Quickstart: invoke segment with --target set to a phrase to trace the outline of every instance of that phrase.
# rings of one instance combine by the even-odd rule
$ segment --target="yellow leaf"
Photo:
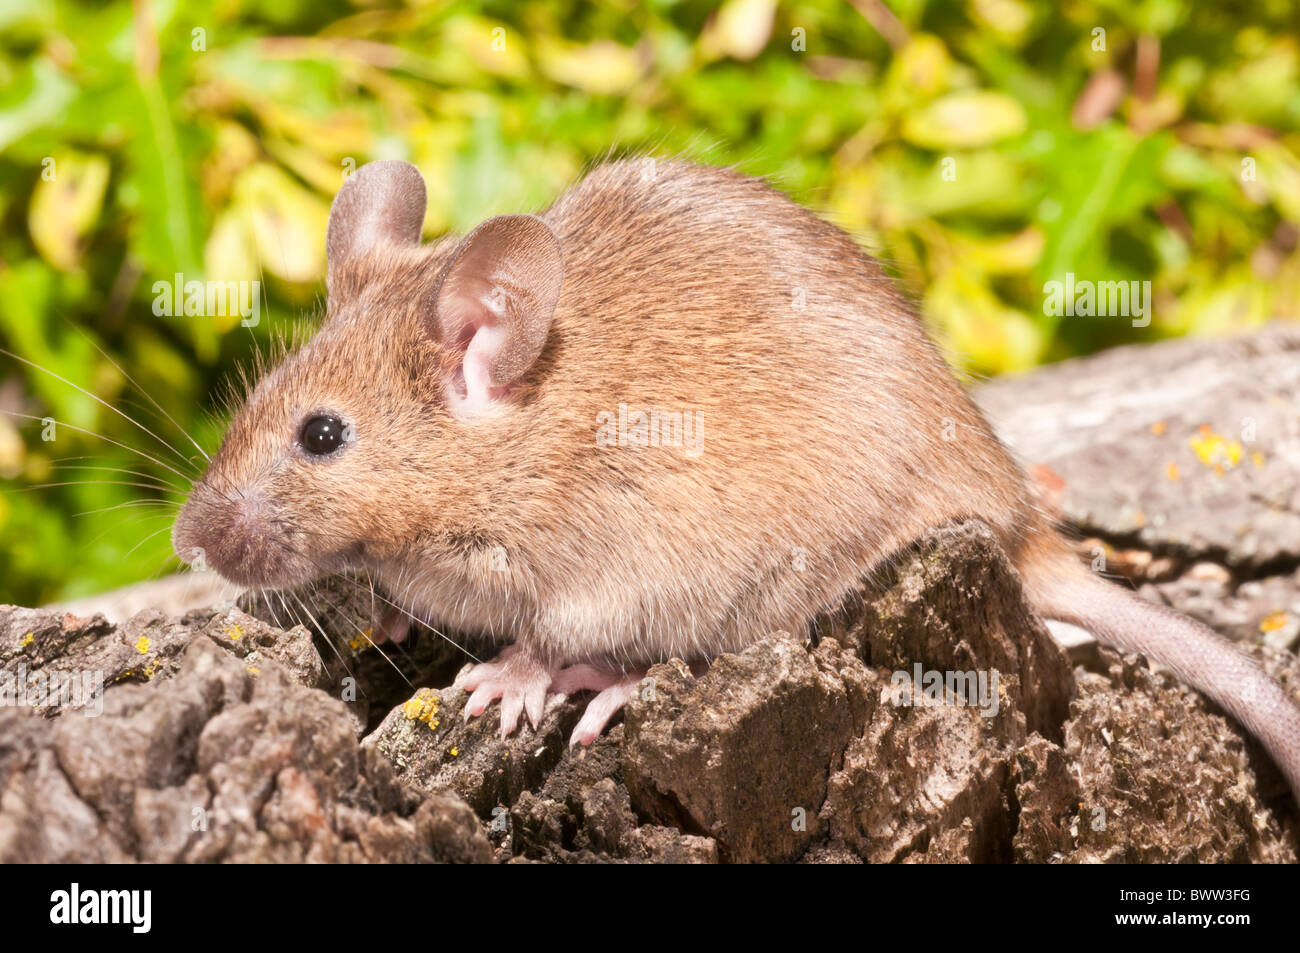
[[[896,107],[912,107],[941,93],[948,88],[952,67],[952,62],[945,45],[939,38],[928,34],[915,34],[908,43],[893,57],[886,76],[885,87],[890,103]]]
[[[26,455],[25,445],[18,431],[6,415],[0,415],[0,478],[11,479],[16,478],[22,471]]]
[[[964,264],[977,268],[989,274],[1013,274],[1028,271],[1038,264],[1045,246],[1045,237],[1042,231],[1034,226],[1030,226],[1012,235],[981,238],[962,235],[952,239],[953,251]]]
[[[258,163],[245,171],[236,184],[234,211],[247,225],[261,268],[288,281],[304,283],[317,281],[323,277],[325,268],[324,236],[328,217],[328,208],[315,194],[306,190],[280,169],[267,163]]]
[[[355,105],[319,115],[310,114],[266,98],[249,96],[247,106],[255,112],[270,135],[276,135],[283,140],[307,143],[322,155],[359,157],[370,154],[374,147],[374,131],[366,114]]]
[[[776,6],[775,0],[727,0],[708,23],[700,39],[701,50],[708,57],[724,56],[744,61],[752,60],[765,48],[771,36]]]
[[[65,271],[74,270],[78,265],[81,239],[98,218],[109,176],[109,161],[98,155],[74,153],[56,156],[46,165],[32,195],[29,211],[29,226],[33,241],[40,254],[55,267]]]
[[[445,25],[443,45],[460,49],[467,53],[479,68],[494,75],[519,80],[527,80],[530,74],[525,41],[521,35],[502,24],[479,17],[467,16],[453,19]]]
[[[291,143],[269,136],[263,139],[261,144],[269,154],[279,161],[284,167],[310,186],[326,194],[331,194],[339,188],[344,180],[345,171],[352,170],[343,163],[323,156],[313,148]],[[360,164],[361,158],[353,155],[354,164]]]
[[[207,201],[216,207],[227,202],[238,174],[258,159],[262,151],[262,143],[237,122],[222,122],[218,128],[214,148],[204,163],[201,174],[203,192]]]
[[[1027,369],[1039,361],[1044,344],[1042,331],[1027,315],[1004,305],[983,283],[955,269],[935,279],[924,301],[925,314],[939,332],[957,364],[991,374]]]
[[[1300,159],[1283,145],[1272,143],[1261,143],[1251,152],[1257,159],[1257,181],[1273,202],[1282,216],[1292,221],[1300,219]]]
[[[538,61],[543,72],[553,81],[597,95],[619,95],[627,93],[636,83],[641,73],[641,66],[634,50],[611,41],[600,41],[584,46],[548,37],[537,41]]]
[[[949,94],[908,115],[903,121],[902,136],[914,145],[933,149],[978,147],[1018,135],[1026,129],[1027,119],[1022,106],[1009,96],[997,92],[970,90]]]
[[[257,264],[251,249],[251,239],[240,216],[232,210],[227,210],[218,216],[205,246],[205,274],[208,279],[217,281],[248,280],[257,277]]]
[[[244,309],[261,306],[262,292],[258,283],[259,273],[252,235],[242,215],[237,210],[228,210],[218,216],[204,247],[204,273],[209,288],[219,286],[223,289],[223,294],[213,298],[213,306],[207,316],[217,334],[224,334],[254,312]]]
[[[976,22],[986,25],[995,33],[1017,45],[1023,40],[1033,20],[1033,8],[1020,0],[971,0],[970,8]]]

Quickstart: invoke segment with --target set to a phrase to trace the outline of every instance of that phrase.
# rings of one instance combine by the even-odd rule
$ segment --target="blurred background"
[[[1010,372],[1123,343],[1237,330],[1300,313],[1300,49],[1290,0],[1252,2],[967,0],[651,2],[339,2],[335,0],[5,1],[0,8],[0,349],[0,428],[0,600],[30,605],[89,593],[175,569],[167,531],[178,491],[200,457],[179,427],[210,451],[222,432],[218,393],[238,366],[321,307],[327,206],[346,172],[372,159],[403,158],[418,164],[431,187],[426,236],[466,229],[495,213],[541,209],[596,158],[645,150],[729,164],[762,176],[848,230],[886,262],[960,369],[974,376]],[[1053,317],[1044,312],[1044,284],[1069,272],[1096,280],[1152,282],[1153,322]],[[259,282],[259,322],[250,328],[238,314],[159,316],[154,287],[183,279]],[[174,453],[103,404],[133,416],[176,448]]]

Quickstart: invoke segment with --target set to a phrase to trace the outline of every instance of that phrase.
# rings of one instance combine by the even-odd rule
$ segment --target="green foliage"
[[[408,158],[431,184],[426,234],[465,229],[493,213],[544,206],[591,161],[613,150],[680,153],[762,174],[854,233],[892,268],[960,366],[977,373],[1000,373],[1130,340],[1236,328],[1295,313],[1300,290],[1300,57],[1291,2],[1079,0],[1063,5],[1010,0],[872,2],[733,0],[722,5],[660,0],[493,2],[286,0],[166,0],[132,3],[8,0],[0,14],[0,345],[38,366],[0,360],[1,597],[29,604],[144,578],[168,566],[168,493],[122,483],[178,482],[200,459],[196,448],[139,393],[148,392],[207,449],[221,431],[213,395],[235,365],[317,307],[322,292],[324,220],[345,170],[376,158]],[[1068,272],[1098,281],[1151,280],[1155,301],[1152,326],[1134,329],[1127,320],[1049,317],[1043,284]],[[155,285],[180,272],[188,279],[262,281],[265,298],[260,324],[245,329],[238,316],[155,316]],[[94,398],[134,416],[173,445],[175,453]],[[126,469],[138,475],[65,468],[69,462]],[[49,442],[40,423],[17,415],[59,420]],[[40,483],[92,482],[31,491]]]

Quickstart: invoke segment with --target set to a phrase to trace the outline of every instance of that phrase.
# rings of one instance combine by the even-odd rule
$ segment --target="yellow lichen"
[[[234,641],[238,641],[244,636],[244,630],[241,624],[233,624],[226,627],[224,631],[225,635]]]
[[[246,670],[251,674],[256,675],[260,674],[260,669],[252,666],[246,666]]]
[[[144,669],[145,678],[151,681],[163,661],[159,658],[156,658],[148,663]]]
[[[151,643],[147,636],[141,635],[136,644],[136,650],[141,654],[146,654],[149,652]]]
[[[1289,624],[1290,618],[1287,612],[1283,611],[1277,611],[1270,614],[1260,621],[1259,626],[1261,633],[1267,633],[1279,630]]]
[[[1198,435],[1189,440],[1189,445],[1203,464],[1221,474],[1239,464],[1243,455],[1242,445],[1236,441],[1228,441],[1223,435],[1216,433],[1206,424],[1199,429]]]
[[[451,757],[458,757],[458,747],[452,747],[449,752]]]
[[[440,721],[437,717],[439,709],[439,699],[436,693],[429,689],[423,687],[409,700],[403,706],[403,714],[409,720],[415,720],[425,722],[431,729],[439,727]]]
[[[29,632],[20,639],[20,647],[25,647],[31,645],[35,641],[33,632]]]
[[[1164,434],[1166,430],[1166,424],[1162,421],[1158,421],[1150,425],[1151,433],[1158,436]]]
[[[355,652],[373,644],[371,637],[373,633],[373,629],[367,629],[362,632],[359,632],[357,636],[350,640],[348,644],[350,649]]]
[[[1256,468],[1262,468],[1265,462],[1265,458],[1263,454],[1257,451],[1256,452],[1252,452],[1251,457],[1252,462]]]
[[[1167,466],[1167,471],[1166,471],[1168,479],[1177,482],[1180,478],[1180,472],[1177,463],[1170,462]]]

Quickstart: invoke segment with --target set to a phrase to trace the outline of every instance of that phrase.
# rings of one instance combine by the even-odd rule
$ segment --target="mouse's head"
[[[523,214],[490,219],[462,240],[449,240],[428,248],[419,245],[426,206],[425,184],[415,167],[399,161],[368,164],[348,178],[333,202],[327,231],[328,309],[321,331],[261,379],[235,417],[203,477],[194,486],[173,528],[173,547],[182,559],[245,586],[288,586],[403,550],[420,537],[436,534],[440,501],[464,496],[464,488],[480,479],[466,446],[509,414],[522,393],[535,382],[530,374],[545,344],[563,280],[560,241],[541,219]]]

